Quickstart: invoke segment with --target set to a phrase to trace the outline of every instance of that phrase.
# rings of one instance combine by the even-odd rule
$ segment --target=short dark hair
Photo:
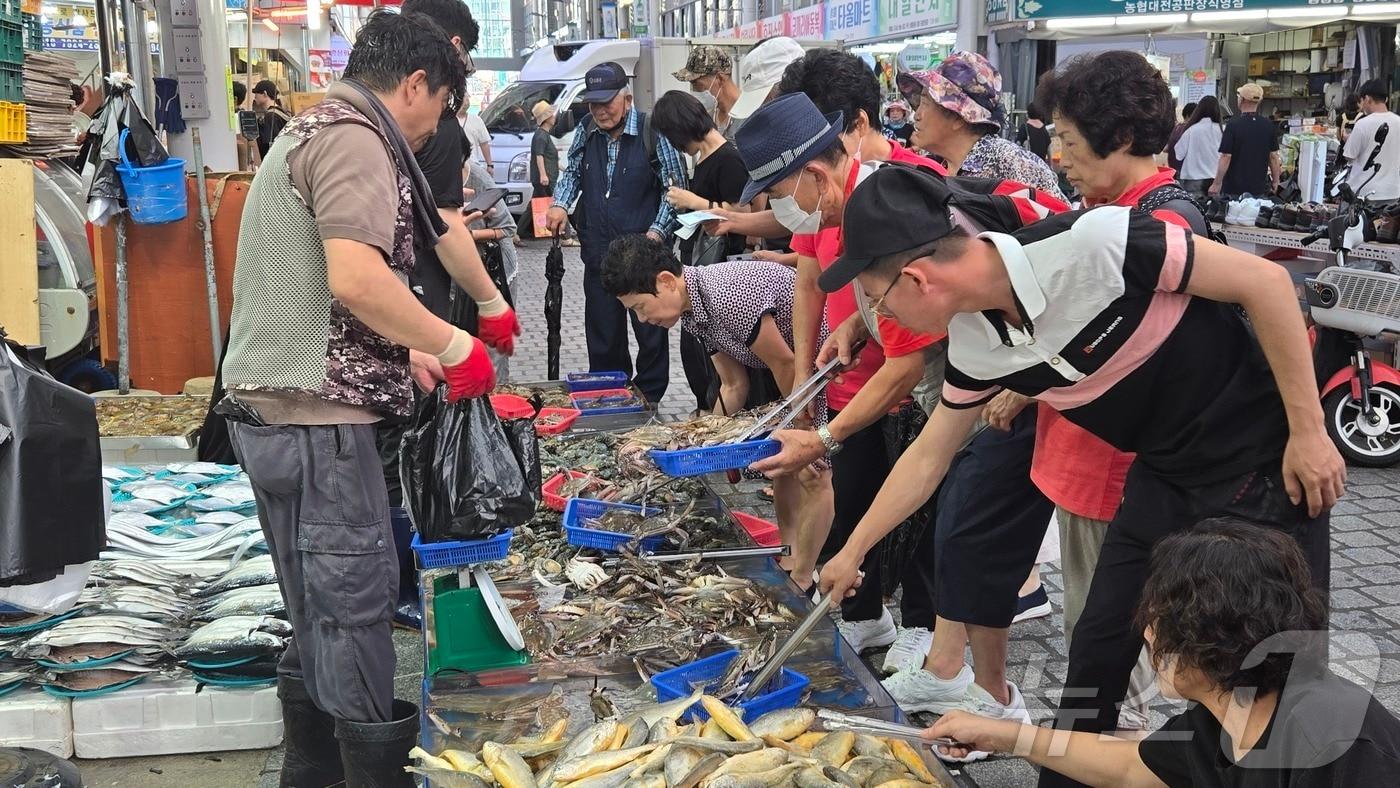
[[[683,150],[686,143],[698,143],[712,130],[716,128],[713,120],[700,102],[686,91],[673,90],[666,93],[656,101],[652,114],[652,120],[656,130],[677,148]]]
[[[1127,144],[1132,156],[1154,156],[1165,148],[1176,121],[1175,102],[1161,73],[1138,52],[1115,50],[1072,58],[1059,69],[1046,72],[1036,90],[1037,99],[1051,112],[1056,112],[1074,124],[1098,157],[1105,158]]]
[[[271,80],[265,79],[255,84],[252,90],[253,94],[262,94],[275,101],[279,95],[279,90],[275,82]]]
[[[1198,102],[1187,102],[1182,108],[1181,112],[1183,120],[1189,120],[1193,115],[1198,105]]]
[[[604,291],[614,297],[636,294],[656,295],[656,277],[663,271],[679,276],[682,272],[682,266],[670,247],[642,234],[623,235],[611,242],[604,259],[601,274],[601,281]]]
[[[246,100],[248,91],[246,82],[234,81],[232,84],[232,93],[235,106],[241,105]]]
[[[817,48],[809,51],[801,58],[788,65],[778,86],[779,95],[794,93],[805,93],[823,114],[842,111],[846,131],[851,131],[862,110],[872,126],[879,126],[881,95],[878,79],[867,63],[851,53],[831,48]]]
[[[455,37],[459,38],[464,49],[469,51],[475,50],[479,42],[480,27],[464,0],[404,0],[400,9],[404,14],[418,13],[428,17],[444,30],[449,38]]]
[[[1323,601],[1312,585],[1308,565],[1297,543],[1282,531],[1260,527],[1236,518],[1222,517],[1203,521],[1190,530],[1173,534],[1162,540],[1152,552],[1149,573],[1137,613],[1137,627],[1153,629],[1152,663],[1160,671],[1166,657],[1176,658],[1181,666],[1195,668],[1223,692],[1253,688],[1262,694],[1281,690],[1294,664],[1316,668],[1321,659],[1328,621]],[[1314,641],[1294,654],[1272,652],[1246,667],[1246,660],[1261,643],[1281,633],[1309,633]]]
[[[386,92],[394,90],[402,80],[419,70],[426,72],[428,88],[435,92],[444,87],[450,88],[456,104],[460,105],[465,90],[465,65],[449,38],[439,26],[424,14],[400,13],[381,9],[371,14],[360,29],[344,70],[344,78],[356,80],[373,90]]]
[[[1371,79],[1364,83],[1358,91],[1358,95],[1364,97],[1369,97],[1383,103],[1387,102],[1389,97],[1389,91],[1386,86],[1384,81],[1380,79]]]

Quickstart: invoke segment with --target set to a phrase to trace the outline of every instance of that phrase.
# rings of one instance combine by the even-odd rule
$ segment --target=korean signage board
[[[883,36],[903,33],[913,35],[940,28],[947,28],[955,25],[957,18],[955,0],[880,0],[879,17],[879,34]],[[1058,0],[1072,5],[1076,0]]]
[[[784,13],[762,19],[758,21],[758,33],[757,38],[762,39],[778,36],[784,36],[789,35],[788,28],[788,14]]]
[[[807,8],[789,13],[787,25],[789,36],[798,39],[821,39],[825,38],[824,15],[825,8],[821,5],[815,5]]]
[[[1283,8],[1351,5],[1343,0],[1007,0],[1014,5],[1016,19],[1044,19],[1070,17],[1211,11],[1254,10]],[[992,4],[1000,0],[989,0],[988,17],[990,22]]]
[[[825,6],[825,38],[832,40],[857,41],[875,37],[879,33],[877,25],[877,5],[880,0],[828,0]]]

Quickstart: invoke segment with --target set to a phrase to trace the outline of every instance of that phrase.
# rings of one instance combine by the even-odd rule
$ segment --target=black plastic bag
[[[447,386],[440,384],[433,394],[423,399],[401,441],[400,468],[405,507],[424,542],[484,539],[533,518],[538,497],[528,483],[521,462],[487,398],[482,397],[447,403]]]
[[[66,566],[95,560],[105,545],[104,488],[96,411],[93,398],[54,380],[23,346],[6,339],[0,328],[0,586],[42,582],[52,578]]]
[[[519,418],[503,421],[502,426],[519,464],[527,486],[538,503],[541,494],[542,476],[538,438],[533,419],[529,418]]]

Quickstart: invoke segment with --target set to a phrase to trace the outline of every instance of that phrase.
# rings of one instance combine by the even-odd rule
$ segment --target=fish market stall
[[[112,465],[127,465],[192,461],[196,459],[197,436],[208,409],[208,398],[180,395],[95,396],[97,409],[103,462]]]
[[[738,547],[754,552],[759,531],[768,542],[773,525],[731,511],[702,476],[675,479],[658,471],[650,451],[722,446],[743,435],[754,420],[742,415],[601,431],[576,430],[542,439],[539,453],[545,494],[532,521],[516,525],[497,560],[424,568],[421,573],[425,666],[422,700],[422,738],[413,769],[432,786],[618,788],[622,785],[747,788],[794,784],[816,788],[971,786],[966,777],[948,770],[924,747],[901,739],[840,731],[817,724],[818,714],[847,714],[874,721],[903,722],[903,715],[869,668],[844,642],[835,623],[791,584],[771,555],[733,555]],[[805,633],[771,681],[754,687],[755,674],[799,628]]]

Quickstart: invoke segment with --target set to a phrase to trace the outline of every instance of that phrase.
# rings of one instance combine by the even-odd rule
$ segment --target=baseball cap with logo
[[[608,103],[623,89],[628,86],[628,75],[619,63],[608,61],[592,67],[585,75],[585,91],[578,99],[585,103]]]
[[[689,82],[698,78],[708,77],[719,73],[732,74],[733,66],[733,61],[730,55],[723,49],[717,46],[707,45],[694,47],[690,52],[685,67],[673,73],[676,79],[683,82]]]
[[[1237,90],[1237,96],[1242,100],[1252,102],[1257,102],[1262,101],[1264,93],[1263,89],[1258,84],[1252,83],[1247,83],[1240,86]]]
[[[801,45],[790,37],[781,36],[772,38],[753,48],[741,60],[738,79],[741,95],[729,112],[731,116],[742,118],[747,118],[753,115],[780,81],[787,66],[803,57],[805,53]]]

